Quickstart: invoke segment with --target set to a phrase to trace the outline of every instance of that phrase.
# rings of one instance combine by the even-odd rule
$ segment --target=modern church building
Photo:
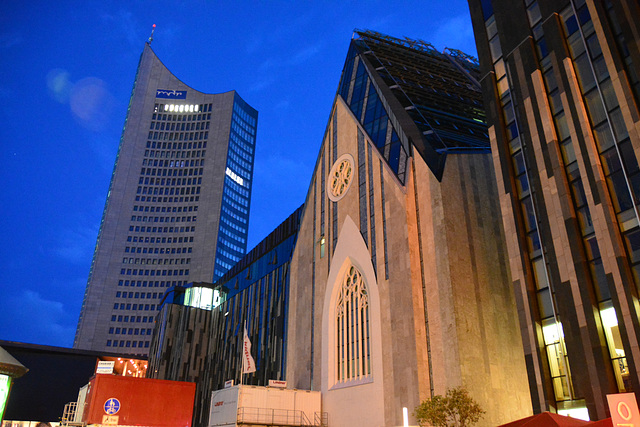
[[[147,43],[140,59],[100,227],[74,343],[75,348],[147,355],[159,301],[168,288],[194,282],[210,282],[219,278],[245,254],[246,250],[258,114],[234,91],[218,94],[205,94],[191,88],[174,76],[161,62]]]
[[[438,51],[426,42],[392,37],[370,31],[355,31],[314,171],[291,263],[286,378],[290,388],[320,390],[330,426],[402,426],[404,407],[411,413],[420,402],[435,395],[444,395],[448,389],[463,385],[487,413],[479,425],[494,426],[531,414],[531,405],[504,240],[492,162],[478,82],[478,69],[474,59],[456,50]]]
[[[594,420],[608,417],[606,394],[624,392],[640,393],[640,307],[638,299],[640,287],[640,77],[640,5],[635,0],[469,0],[480,60],[482,84],[503,220],[534,411],[580,412]]]
[[[237,294],[212,311],[198,309],[168,294],[174,303],[163,306],[150,358],[150,373],[160,378],[197,381],[199,390],[222,385],[222,380],[239,379],[242,326],[246,320],[257,370],[244,378],[244,384],[267,385],[269,379],[285,381],[289,389],[321,391],[323,410],[330,426],[402,426],[404,407],[410,415],[421,401],[463,385],[487,412],[480,425],[493,426],[529,415],[531,407],[524,360],[509,272],[494,175],[479,86],[477,62],[459,51],[439,52],[426,42],[395,38],[370,31],[355,31],[303,208],[286,221],[295,221],[295,247],[285,235],[245,258],[211,289]],[[207,426],[206,410],[199,409],[193,425]],[[272,407],[251,409],[268,414]],[[210,400],[195,403],[206,408]]]

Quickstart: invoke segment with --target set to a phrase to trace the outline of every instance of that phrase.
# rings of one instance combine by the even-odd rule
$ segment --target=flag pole
[[[245,373],[249,373],[256,372],[256,365],[254,360],[251,354],[251,344],[246,326],[246,319],[244,323],[243,340],[243,345],[242,352],[243,350],[242,359],[243,365],[241,371],[241,385],[243,382],[243,377]]]
[[[245,347],[244,338],[244,331],[246,331],[246,319],[244,322],[243,337],[241,349],[241,366],[240,381],[240,385],[243,385],[244,367],[245,364],[244,359],[244,345]]]

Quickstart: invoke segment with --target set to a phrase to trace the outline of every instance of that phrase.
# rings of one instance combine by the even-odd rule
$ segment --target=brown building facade
[[[640,225],[638,207],[640,200],[640,126],[638,69],[640,65],[639,36],[640,4],[631,0],[492,0],[469,0],[480,60],[482,85],[511,270],[518,310],[534,411],[580,412],[594,420],[608,416],[605,394],[640,390],[640,349],[638,345],[640,334],[638,291],[640,284]]]

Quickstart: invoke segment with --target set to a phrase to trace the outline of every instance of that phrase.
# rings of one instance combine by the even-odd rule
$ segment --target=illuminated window
[[[330,199],[335,202],[341,199],[346,193],[351,183],[353,174],[353,166],[354,162],[352,156],[348,154],[345,154],[336,161],[330,172],[327,182],[327,192]]]
[[[6,403],[8,399],[9,391],[11,387],[11,379],[8,375],[2,374],[0,377],[0,419],[2,419],[4,412]]]
[[[556,322],[552,317],[543,321],[543,334],[554,390],[557,402],[570,400],[572,395],[570,388],[571,384],[568,380],[570,376],[568,361],[566,357],[566,350],[564,346],[564,336],[561,322]]]
[[[370,346],[369,331],[369,299],[366,285],[363,280],[361,272],[351,264],[344,277],[336,301],[336,341],[335,345],[336,351],[336,379],[338,383],[366,378],[371,376]]]
[[[600,304],[600,315],[605,335],[609,350],[611,360],[619,391],[621,392],[630,391],[630,387],[629,368],[626,359],[621,337],[619,331],[617,318],[615,310],[612,305],[611,300]]]
[[[207,310],[211,310],[219,305],[223,300],[222,296],[219,291],[210,288],[196,287],[186,289],[184,304],[188,306],[194,307]],[[144,309],[148,311],[148,308]]]

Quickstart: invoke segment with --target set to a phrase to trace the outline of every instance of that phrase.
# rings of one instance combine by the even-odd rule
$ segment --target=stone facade
[[[482,425],[491,426],[525,416],[531,412],[522,347],[510,279],[490,154],[449,154],[441,181],[436,178],[422,158],[416,154],[408,161],[405,184],[401,183],[372,143],[342,98],[337,96],[313,176],[291,266],[291,290],[287,355],[287,379],[291,387],[323,391],[323,405],[332,426],[366,425],[389,426],[402,424],[402,408],[407,407],[410,413],[423,400],[457,386],[465,386],[487,412]],[[360,380],[341,382],[336,379],[335,294],[347,265],[354,265],[361,273],[368,289],[371,373]],[[343,196],[336,203],[328,198],[326,186],[333,162],[348,153],[354,160],[353,180]]]

